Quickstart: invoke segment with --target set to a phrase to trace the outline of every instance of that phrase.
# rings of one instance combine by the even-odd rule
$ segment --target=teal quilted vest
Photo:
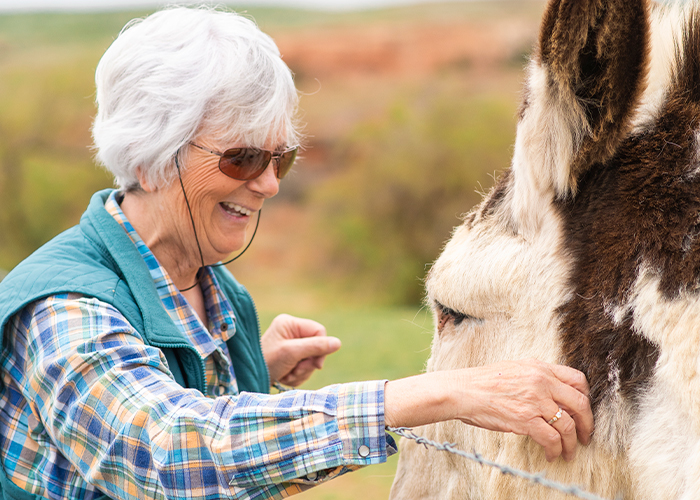
[[[114,306],[142,336],[146,343],[163,351],[176,381],[184,387],[206,392],[203,360],[172,321],[163,307],[145,262],[123,229],[105,209],[104,204],[112,190],[107,189],[94,194],[78,225],[64,232],[43,246],[12,270],[0,284],[0,342],[6,325],[12,316],[32,302],[54,294],[71,292],[93,297]],[[235,333],[227,342],[240,391],[268,393],[270,382],[259,339],[260,331],[256,308],[247,290],[223,267],[214,267],[214,272],[224,293],[232,305],[236,318]],[[36,497],[16,487],[6,476],[3,468],[0,472],[0,498],[16,500],[35,500]]]

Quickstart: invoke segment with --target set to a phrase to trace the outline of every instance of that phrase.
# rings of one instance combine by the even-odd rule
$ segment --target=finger
[[[594,428],[594,421],[589,399],[577,390],[563,383],[560,387],[556,388],[552,396],[555,402],[573,418],[578,438],[581,443],[585,444],[589,444]]]
[[[589,385],[584,374],[578,370],[564,365],[550,365],[550,367],[555,376],[562,382],[572,387],[580,392],[587,397],[590,395],[590,390]]]
[[[297,387],[302,383],[298,377],[294,374],[293,373],[289,373],[280,379],[280,383],[290,387]]]
[[[307,380],[316,369],[314,365],[313,359],[309,358],[300,362],[292,371],[290,374],[300,380]]]
[[[283,384],[296,387],[307,381],[315,369],[311,360],[307,359],[302,361],[289,373],[280,380]]]
[[[313,337],[293,339],[288,341],[288,348],[293,359],[303,360],[307,358],[313,358],[327,355],[337,351],[342,345],[340,340],[335,337],[322,336],[324,337]]]
[[[562,449],[562,456],[566,461],[570,461],[574,459],[576,454],[577,437],[575,421],[571,417],[565,410],[561,410],[561,416],[557,418],[555,422],[550,425],[559,432],[561,437]]]
[[[298,387],[302,384],[308,380],[312,373],[308,373],[303,375],[299,376],[292,374],[283,377],[282,383],[291,387]]]
[[[291,374],[287,374],[279,380],[280,383],[286,386],[291,387],[298,387],[302,382],[295,376]]]
[[[539,418],[534,420],[530,428],[529,436],[544,448],[546,460],[549,462],[553,461],[562,454],[562,441],[560,433],[552,426],[546,423],[543,419]]]
[[[280,350],[282,363],[276,364],[275,375],[281,383],[285,383],[289,380],[297,380],[293,373],[303,373],[299,370],[304,370],[303,380],[306,380],[317,367],[318,364],[322,365],[326,355],[336,351],[340,348],[341,344],[340,340],[334,337],[313,337],[309,338],[298,338],[285,340]],[[322,358],[320,363],[316,358]]]
[[[314,337],[319,337],[327,335],[325,327],[321,324],[315,321],[304,318],[298,318],[293,316],[285,315],[284,319],[285,319],[297,338]]]

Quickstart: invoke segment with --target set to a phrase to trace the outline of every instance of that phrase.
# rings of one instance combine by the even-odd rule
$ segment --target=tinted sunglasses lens
[[[278,157],[277,164],[277,176],[280,180],[287,175],[291,169],[297,155],[298,147],[293,149],[282,154]]]
[[[271,152],[250,148],[233,148],[224,152],[220,158],[219,167],[222,173],[236,180],[250,180],[260,176],[269,163],[272,157]]]

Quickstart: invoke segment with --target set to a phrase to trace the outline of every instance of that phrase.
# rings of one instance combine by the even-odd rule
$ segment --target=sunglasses
[[[275,171],[277,179],[282,179],[290,171],[298,152],[299,146],[295,146],[282,151],[271,151],[262,149],[241,147],[228,149],[222,153],[214,151],[191,142],[190,145],[209,153],[219,156],[219,170],[227,176],[236,180],[246,181],[255,179],[264,173],[271,160],[275,160]]]

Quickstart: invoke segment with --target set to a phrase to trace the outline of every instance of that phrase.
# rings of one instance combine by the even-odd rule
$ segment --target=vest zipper
[[[263,363],[266,375],[267,381],[268,393],[270,392],[269,389],[271,386],[272,381],[270,379],[269,369],[266,361],[264,358],[264,353],[262,347],[260,322],[257,307],[249,292],[245,288],[245,291],[249,298],[251,303],[252,303],[255,314],[257,329],[258,339],[261,350],[261,353],[263,353]]]
[[[180,349],[184,348],[191,352],[195,355],[199,362],[200,368],[200,378],[201,376],[200,385],[202,387],[196,387],[194,388],[200,390],[204,396],[207,396],[206,378],[206,374],[205,363],[199,354],[199,353],[192,345],[186,344],[180,344],[150,343],[151,346],[159,348]]]

